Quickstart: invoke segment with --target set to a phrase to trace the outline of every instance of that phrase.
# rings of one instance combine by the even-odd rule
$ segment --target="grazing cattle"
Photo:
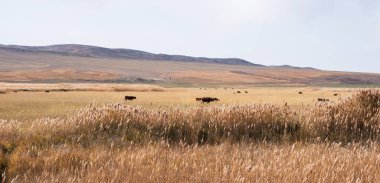
[[[125,96],[125,100],[127,100],[131,101],[137,99],[135,96]]]
[[[202,98],[196,98],[196,101],[202,101]]]
[[[241,91],[237,91],[237,93],[241,93]]]
[[[299,92],[299,94],[303,94],[303,92]]]
[[[318,101],[321,102],[328,102],[329,100],[330,99],[318,98]]]
[[[203,97],[201,98],[196,98],[196,101],[202,101],[202,103],[208,103],[218,101],[220,100],[217,98],[207,97]]]
[[[245,93],[248,93],[248,91],[245,91]]]
[[[334,93],[334,96],[338,96],[337,92],[335,95]]]
[[[51,91],[47,90],[45,92],[47,93]]]

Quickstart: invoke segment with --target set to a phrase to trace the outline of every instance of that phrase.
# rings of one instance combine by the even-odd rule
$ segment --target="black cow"
[[[127,100],[131,101],[137,99],[135,96],[125,96],[125,100]]]
[[[337,92],[336,94],[335,92],[334,96],[338,96]]]
[[[318,101],[321,102],[328,102],[329,100],[330,99],[318,98]]]
[[[299,92],[300,95],[304,93],[303,92]]]
[[[197,101],[202,101],[202,103],[208,103],[218,101],[220,100],[217,98],[208,97],[204,97],[202,98],[196,98]]]
[[[237,93],[241,93],[241,91],[237,91]]]
[[[245,93],[248,93],[248,91],[245,91]]]

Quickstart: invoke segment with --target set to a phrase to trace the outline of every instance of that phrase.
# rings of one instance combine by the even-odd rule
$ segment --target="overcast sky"
[[[37,45],[46,45],[70,43],[94,45],[115,48],[126,48],[142,50],[156,53],[179,54],[194,56],[221,57],[236,57],[245,59],[254,63],[269,65],[282,65],[307,66],[331,70],[363,71],[380,73],[380,0],[186,0],[36,0],[0,0],[0,44]]]

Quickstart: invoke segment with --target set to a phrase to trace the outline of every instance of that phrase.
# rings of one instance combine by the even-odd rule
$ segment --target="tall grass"
[[[120,104],[105,105],[101,107],[89,106],[66,119],[41,119],[28,123],[0,120],[0,172],[5,172],[6,180],[49,182],[70,181],[75,182],[118,181],[128,178],[132,181],[143,181],[158,182],[162,180],[170,182],[217,182],[221,181],[248,182],[253,179],[269,181],[283,180],[287,182],[300,181],[313,182],[380,181],[379,176],[370,176],[380,172],[380,160],[378,154],[378,144],[380,140],[380,92],[376,90],[364,90],[336,104],[320,104],[297,111],[293,110],[286,105],[277,106],[268,104],[252,105],[208,105],[191,108],[174,107],[167,109],[158,108],[150,109]],[[290,147],[291,144],[303,144],[298,148]],[[365,171],[357,172],[362,165]],[[270,153],[269,157],[259,153]],[[319,157],[322,152],[326,158]],[[360,160],[354,164],[352,160]],[[266,161],[272,162],[266,166]],[[333,145],[337,143],[345,146]],[[264,150],[253,149],[258,147]],[[303,169],[297,168],[304,165]],[[334,170],[337,166],[341,169]],[[292,171],[297,171],[298,176]]]
[[[358,144],[352,144],[346,147],[342,147],[337,144],[299,144],[287,145],[261,144],[222,144],[214,146],[171,147],[167,143],[138,146],[127,146],[120,148],[113,148],[109,146],[82,147],[68,146],[55,146],[43,149],[32,146],[18,148],[10,155],[8,174],[9,181],[20,182],[293,182],[380,182],[380,165],[379,146],[374,144],[364,147]]]
[[[317,106],[307,111],[305,114],[301,115],[304,127],[312,138],[318,138],[323,140],[347,143],[347,142],[372,141],[380,141],[380,92],[377,90],[363,90],[355,94],[351,97],[335,105],[325,105]]]
[[[256,142],[269,141],[273,142],[290,141],[315,141],[319,140],[345,143],[352,142],[379,141],[380,123],[379,91],[361,91],[350,98],[334,105],[328,104],[318,105],[299,112],[294,111],[287,106],[276,106],[268,104],[258,105],[210,105],[191,108],[148,109],[135,106],[126,106],[122,104],[113,104],[100,107],[89,106],[67,119],[42,119],[34,121],[30,126],[20,127],[17,133],[20,137],[26,137],[40,143],[71,143],[87,145],[93,143],[107,143],[111,139],[122,143],[126,141],[136,143],[147,143],[153,141],[166,141],[170,143],[201,144],[218,144],[224,142]]]

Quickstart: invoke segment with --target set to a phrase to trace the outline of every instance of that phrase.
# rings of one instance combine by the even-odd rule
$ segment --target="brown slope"
[[[380,74],[375,74],[325,71],[308,68],[280,67],[250,66],[208,63],[192,62],[146,60],[136,59],[104,58],[84,57],[79,55],[59,53],[51,51],[23,51],[19,49],[9,49],[0,49],[0,81],[13,82],[86,82],[90,81],[99,82],[154,82],[194,84],[239,85],[274,84],[312,84],[316,85],[335,84],[380,84]]]
[[[204,63],[224,64],[231,65],[239,65],[254,66],[252,65],[261,66],[241,59],[235,58],[216,58],[194,57],[179,55],[157,54],[141,51],[129,49],[113,49],[101,47],[85,45],[67,44],[62,45],[42,46],[28,46],[6,45],[0,45],[0,49],[4,49],[8,51],[16,52],[21,53],[46,53],[60,55],[85,57],[100,58],[125,59],[146,60],[169,61],[174,61]]]

